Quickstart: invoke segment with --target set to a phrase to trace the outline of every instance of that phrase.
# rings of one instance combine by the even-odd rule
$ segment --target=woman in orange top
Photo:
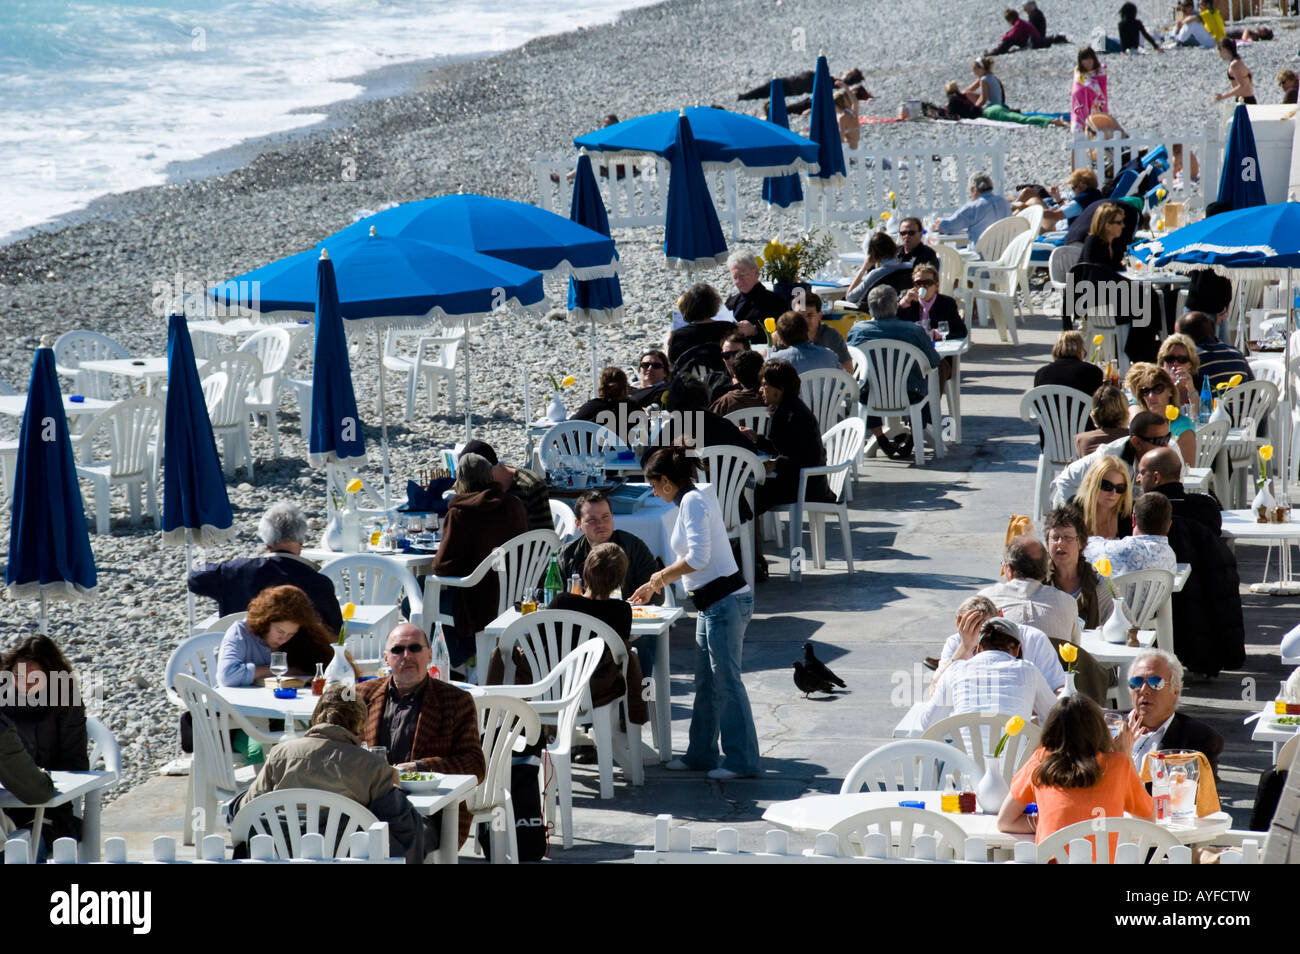
[[[1126,812],[1146,820],[1154,819],[1154,804],[1137,774],[1130,755],[1134,738],[1126,726],[1118,738],[1112,739],[1099,706],[1086,696],[1074,695],[1062,699],[1050,712],[1043,729],[1040,747],[1016,773],[998,816],[998,830],[1010,833],[1035,833],[1036,844],[1061,828],[1096,817],[1098,807],[1106,817],[1122,817]],[[1036,802],[1038,809],[1036,828],[1024,813],[1025,804]]]

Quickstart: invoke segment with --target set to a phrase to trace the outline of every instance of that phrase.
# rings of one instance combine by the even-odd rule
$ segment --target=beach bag
[[[515,818],[515,831],[519,862],[535,862],[543,859],[547,852],[547,828],[542,808],[539,778],[542,761],[538,755],[532,754],[514,758],[512,762],[510,792]],[[487,860],[491,861],[491,834],[490,823],[480,823],[478,827],[478,841]]]

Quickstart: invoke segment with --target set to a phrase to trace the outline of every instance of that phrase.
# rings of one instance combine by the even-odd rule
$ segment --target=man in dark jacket
[[[25,804],[41,804],[53,798],[55,790],[51,777],[38,767],[26,750],[14,724],[8,717],[0,712],[0,785]],[[0,841],[14,830],[14,825],[4,813],[0,811]]]
[[[1170,447],[1163,447],[1150,451],[1141,458],[1134,477],[1144,493],[1157,491],[1170,499],[1175,517],[1181,517],[1200,523],[1217,535],[1222,531],[1222,514],[1218,501],[1211,495],[1186,491],[1180,481],[1182,462],[1180,455]]]
[[[553,529],[554,524],[550,509],[549,491],[544,477],[529,469],[509,466],[500,462],[493,447],[484,441],[476,439],[467,442],[461,452],[462,457],[466,454],[476,454],[484,458],[492,465],[494,479],[506,494],[519,500],[528,515],[528,530]]]
[[[1171,597],[1171,602],[1176,654],[1186,669],[1209,676],[1238,668],[1245,662],[1244,627],[1239,589],[1240,583],[1235,557],[1216,533],[1193,519],[1175,516],[1167,538],[1178,562],[1191,564],[1191,577],[1188,585]]]
[[[621,590],[625,597],[630,595],[648,580],[652,574],[663,566],[639,537],[615,527],[616,520],[609,503],[608,495],[603,490],[588,490],[577,498],[575,512],[581,535],[560,548],[559,559],[561,574],[566,581],[574,574],[581,575],[583,566],[593,547],[606,543],[614,543],[622,549],[628,558],[628,568]],[[657,594],[653,602],[662,602],[662,594]]]
[[[759,267],[753,254],[739,249],[728,258],[728,266],[737,291],[725,299],[725,306],[733,314],[740,332],[748,336],[751,343],[765,343],[764,319],[778,317],[790,308],[789,303],[761,283]]]
[[[1204,753],[1217,774],[1218,760],[1224,745],[1223,739],[1213,728],[1201,721],[1175,712],[1183,686],[1183,667],[1172,654],[1159,649],[1150,649],[1137,654],[1128,671],[1132,708],[1127,720],[1135,738],[1132,754],[1135,764],[1139,771],[1146,754],[1161,749],[1190,749]]]
[[[253,598],[266,588],[290,584],[304,591],[323,622],[331,631],[337,633],[342,624],[342,616],[332,582],[318,571],[317,565],[300,556],[307,536],[307,523],[300,509],[292,503],[280,502],[269,507],[259,523],[258,532],[267,550],[267,555],[251,558],[240,558],[190,571],[187,582],[188,588],[197,595],[217,600],[219,617],[244,612]]]

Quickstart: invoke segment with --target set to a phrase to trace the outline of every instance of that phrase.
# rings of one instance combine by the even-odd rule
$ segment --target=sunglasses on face
[[[398,644],[388,649],[389,654],[396,657],[409,653],[414,655],[419,654],[426,649],[425,645],[412,643],[410,644]]]
[[[1144,684],[1154,691],[1159,691],[1165,687],[1167,680],[1160,676],[1152,675],[1147,677],[1137,676],[1131,676],[1128,681],[1129,688],[1135,691],[1141,689]]]
[[[900,236],[908,236],[921,234],[915,230],[900,230],[899,233]]]
[[[1103,478],[1099,483],[1099,487],[1102,492],[1113,492],[1119,494],[1124,494],[1127,490],[1127,484],[1123,483],[1115,484]]]
[[[1139,388],[1139,396],[1142,397],[1164,393],[1166,389],[1165,385],[1161,384]]]
[[[914,282],[914,285],[918,287],[932,287],[936,284],[933,280],[924,279],[922,280],[918,280]]]
[[[665,368],[663,364],[656,362],[642,362],[639,366],[640,370],[661,369]]]
[[[1185,355],[1169,354],[1162,359],[1163,363],[1190,364],[1191,360],[1189,355]]]
[[[1139,439],[1154,446],[1160,447],[1167,446],[1170,441],[1170,434],[1154,435],[1150,436],[1138,435]]]
[[[730,361],[736,359],[739,355],[743,353],[743,349],[738,349],[733,351],[726,351],[722,352],[724,361]]]

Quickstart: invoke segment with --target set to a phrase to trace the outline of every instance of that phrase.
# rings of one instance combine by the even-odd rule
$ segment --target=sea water
[[[645,0],[394,0],[0,0],[0,242],[14,239],[24,229],[84,206],[96,197],[167,181],[169,163],[189,161],[251,138],[313,124],[323,118],[322,107],[363,93],[355,78],[368,71],[430,58],[471,56],[510,49],[533,37],[613,20],[619,10],[645,4]]]

